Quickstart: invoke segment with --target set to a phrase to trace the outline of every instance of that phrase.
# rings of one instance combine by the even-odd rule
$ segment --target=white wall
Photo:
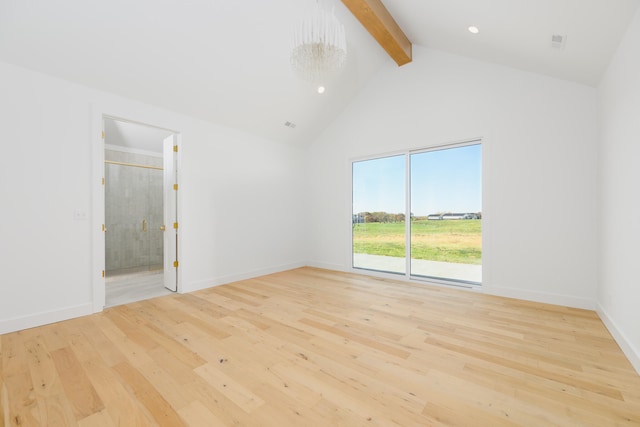
[[[492,293],[585,308],[595,308],[597,265],[597,126],[596,91],[592,88],[414,46],[414,62],[399,69],[389,61],[339,118],[310,146],[308,163],[310,172],[311,210],[314,214],[311,256],[312,264],[341,270],[349,268],[350,199],[349,186],[349,159],[410,148],[426,147],[480,136],[484,138],[483,253],[483,289]]]
[[[93,312],[91,280],[99,273],[92,265],[92,220],[74,220],[74,210],[84,211],[92,218],[93,173],[91,144],[96,140],[92,122],[95,109],[122,117],[182,132],[181,245],[182,291],[188,291],[229,281],[302,265],[307,257],[301,231],[303,155],[301,150],[94,90],[0,62],[0,124],[3,150],[0,159],[0,333],[11,331]]]
[[[598,293],[599,313],[633,364],[640,374],[640,282],[640,222],[635,218],[640,209],[640,145],[638,141],[640,134],[640,46],[640,12],[638,10],[599,87],[600,130],[601,140],[600,152],[601,164],[601,272]]]
[[[183,250],[185,291],[190,291],[236,280],[305,265],[307,257],[302,218],[304,210],[304,182],[300,179],[304,172],[304,151],[298,148],[254,137],[250,135],[200,122],[192,131],[184,134],[182,163],[184,195],[183,218],[185,237],[191,244]],[[197,145],[188,142],[197,140]]]

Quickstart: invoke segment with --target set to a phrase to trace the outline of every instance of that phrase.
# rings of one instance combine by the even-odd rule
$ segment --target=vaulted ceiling
[[[0,0],[0,60],[210,121],[237,128],[274,140],[301,144],[313,139],[334,119],[380,67],[395,65],[385,52],[339,0],[324,0],[327,7],[333,7],[347,34],[349,57],[345,72],[329,85],[323,96],[294,76],[289,64],[292,26],[313,7],[315,0],[246,0],[241,2],[217,0],[55,0]],[[413,44],[441,50],[593,86],[597,84],[640,2],[634,0],[383,0],[384,4]],[[565,36],[563,49],[551,48],[552,34]],[[469,25],[476,25],[480,31],[476,36],[467,31]],[[295,123],[295,128],[284,126],[287,121]]]

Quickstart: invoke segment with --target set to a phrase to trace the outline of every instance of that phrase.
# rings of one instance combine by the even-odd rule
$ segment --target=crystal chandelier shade
[[[305,19],[294,29],[292,50],[290,59],[292,68],[298,77],[315,84],[321,84],[327,79],[337,74],[343,69],[346,62],[347,52],[345,33],[343,25],[338,21],[333,12],[329,13],[321,8],[319,3],[316,3],[314,13]]]

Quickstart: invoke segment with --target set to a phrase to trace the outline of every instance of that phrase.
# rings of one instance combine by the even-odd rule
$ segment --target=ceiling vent
[[[566,35],[554,34],[551,37],[551,47],[555,49],[564,49],[565,44],[566,40]]]

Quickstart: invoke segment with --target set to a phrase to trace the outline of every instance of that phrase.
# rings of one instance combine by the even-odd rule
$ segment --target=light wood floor
[[[184,295],[177,294],[106,309],[103,313],[1,336],[0,345],[0,418],[8,426],[323,426],[595,426],[640,425],[640,379],[594,312],[493,297],[474,292],[453,290],[309,268],[303,268]]]

